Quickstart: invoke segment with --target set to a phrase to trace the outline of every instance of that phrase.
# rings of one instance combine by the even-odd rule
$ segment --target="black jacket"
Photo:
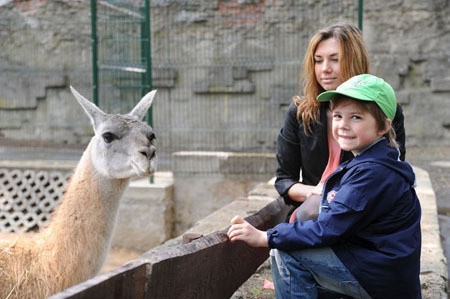
[[[287,193],[291,186],[298,182],[308,185],[317,185],[327,164],[329,154],[328,150],[326,113],[329,103],[321,103],[320,112],[320,123],[315,123],[312,128],[312,133],[308,135],[304,132],[304,127],[301,121],[298,121],[296,116],[297,108],[292,102],[287,112],[284,125],[278,136],[277,143],[277,165],[275,187],[287,204],[297,206],[300,204],[288,198]],[[400,146],[401,160],[405,160],[405,139],[404,118],[403,111],[400,105],[397,105],[397,109],[393,124],[397,136],[396,139]],[[354,158],[351,152],[342,151],[340,161],[341,163]]]

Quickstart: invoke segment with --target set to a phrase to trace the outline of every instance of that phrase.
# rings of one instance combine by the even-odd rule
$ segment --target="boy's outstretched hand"
[[[249,245],[255,247],[268,247],[268,243],[267,236],[266,232],[257,229],[250,224],[241,217],[237,215],[232,218],[231,222],[231,226],[228,231],[227,234],[231,242],[234,242],[240,240],[245,242]]]

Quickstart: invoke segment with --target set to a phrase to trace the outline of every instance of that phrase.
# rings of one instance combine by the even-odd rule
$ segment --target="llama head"
[[[104,112],[94,104],[85,98],[71,87],[71,91],[90,119],[95,133],[91,141],[90,147],[92,162],[97,172],[109,178],[124,179],[133,177],[150,175],[156,171],[157,162],[156,149],[153,143],[155,138],[155,135],[151,127],[142,121],[148,110],[151,106],[156,90],[151,91],[144,96],[130,113],[124,115],[116,114],[108,114]]]

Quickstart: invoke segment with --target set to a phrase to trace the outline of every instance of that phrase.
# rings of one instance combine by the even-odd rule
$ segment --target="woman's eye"
[[[108,132],[104,133],[102,135],[103,140],[107,143],[110,143],[115,140],[118,139],[117,136],[112,133]]]

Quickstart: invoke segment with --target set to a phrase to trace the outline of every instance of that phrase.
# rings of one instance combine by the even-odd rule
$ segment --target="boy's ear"
[[[387,118],[386,120],[387,124],[387,126],[389,129],[392,125],[392,120],[391,120]]]
[[[382,134],[383,135],[387,134],[392,126],[392,120],[389,120],[391,119],[386,118],[386,124]]]

